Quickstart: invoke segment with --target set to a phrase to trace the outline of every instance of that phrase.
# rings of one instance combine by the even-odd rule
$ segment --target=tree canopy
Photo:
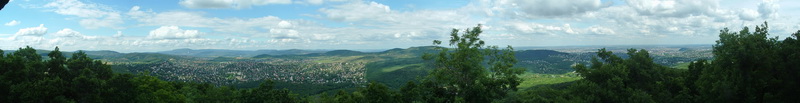
[[[574,67],[584,79],[573,82],[566,87],[542,87],[518,93],[519,97],[533,97],[531,98],[521,98],[517,101],[564,102],[669,102],[691,103],[695,102],[699,103],[714,102],[787,102],[798,101],[797,97],[800,93],[799,79],[800,63],[800,43],[796,42],[800,35],[799,31],[781,41],[776,37],[768,39],[768,26],[766,22],[751,31],[747,26],[738,32],[732,32],[727,28],[720,30],[719,39],[713,47],[714,59],[710,60],[698,60],[690,63],[688,70],[681,70],[654,64],[646,50],[628,49],[628,58],[621,58],[604,49],[598,49],[597,58],[592,59],[590,66],[578,65]]]

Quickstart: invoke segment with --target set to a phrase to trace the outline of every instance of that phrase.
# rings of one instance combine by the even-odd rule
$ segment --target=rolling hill
[[[248,51],[203,49],[199,50],[179,49],[168,51],[144,53],[121,53],[113,51],[85,51],[91,58],[102,60],[110,64],[115,72],[126,73],[151,72],[150,74],[165,80],[192,82],[206,82],[219,85],[232,85],[236,87],[254,87],[261,79],[270,79],[280,83],[289,83],[282,86],[292,90],[297,90],[305,94],[314,94],[326,91],[352,87],[365,84],[370,81],[383,83],[392,88],[398,88],[409,81],[413,81],[425,76],[432,68],[431,61],[425,61],[420,57],[426,53],[437,53],[433,46],[420,46],[422,47],[396,48],[378,52],[364,52],[349,50],[333,50],[329,51],[313,50],[266,50]],[[518,61],[515,67],[525,68],[527,72],[523,77],[530,78],[538,78],[534,80],[526,80],[523,87],[530,87],[543,84],[565,82],[577,79],[573,76],[563,76],[574,71],[571,66],[579,63],[586,64],[595,54],[591,52],[568,53],[552,50],[519,50],[514,53]],[[693,49],[681,49],[674,53],[664,53],[652,55],[656,62],[667,64],[671,63],[676,64],[695,59],[691,55],[702,55],[708,51],[693,48]],[[51,51],[41,50],[36,52],[44,57]],[[318,85],[312,89],[296,85]],[[624,58],[627,57],[623,52],[614,52]],[[67,56],[71,56],[72,52],[62,52]],[[14,50],[6,50],[5,53],[10,53]],[[251,55],[251,57],[241,57]],[[550,81],[545,83],[540,81]]]

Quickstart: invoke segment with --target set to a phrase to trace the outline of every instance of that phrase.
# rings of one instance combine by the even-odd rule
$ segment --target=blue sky
[[[660,45],[683,44],[713,44],[720,29],[727,27],[737,31],[745,26],[754,26],[768,20],[772,36],[784,38],[800,28],[800,19],[796,13],[800,1],[780,0],[685,0],[376,0],[372,1],[364,0],[12,0],[0,13],[0,45],[0,49],[7,50],[29,45],[41,49],[51,49],[58,45],[63,50],[111,50],[123,52],[138,52],[161,51],[184,48],[199,49],[223,49],[246,50],[271,49],[384,49],[431,45],[431,41],[448,39],[449,31],[454,28],[463,29],[483,24],[484,33],[480,36],[491,45],[536,46],[611,45]]]

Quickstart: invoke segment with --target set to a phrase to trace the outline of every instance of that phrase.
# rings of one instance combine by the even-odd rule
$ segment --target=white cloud
[[[178,3],[181,5],[190,8],[232,8],[232,0],[183,0]]]
[[[200,34],[201,33],[197,30],[185,30],[181,29],[177,26],[161,26],[161,27],[151,31],[147,37],[147,38],[154,39],[181,39],[194,38],[198,38]]]
[[[76,16],[82,18],[79,22],[81,26],[91,29],[94,29],[102,27],[106,27],[120,29],[123,27],[117,26],[124,23],[119,13],[115,11],[110,7],[103,5],[91,3],[84,3],[80,1],[76,0],[57,0],[44,5],[43,7],[50,8],[55,8],[53,12],[64,15],[69,15]]]
[[[318,5],[325,3],[324,2],[324,0],[306,0],[306,2],[311,4]]]
[[[183,0],[179,2],[180,5],[188,8],[192,8],[199,9],[197,8],[209,9],[213,9],[232,8],[240,9],[243,8],[249,8],[252,6],[256,6],[274,4],[291,4],[293,0]]]
[[[635,10],[641,15],[651,16],[666,17],[683,17],[701,15],[715,15],[719,9],[719,0],[626,0],[627,4]]]
[[[56,0],[56,1],[45,4],[44,7],[48,7],[57,8],[53,11],[56,13],[66,15],[71,15],[81,17],[93,18],[97,18],[102,17],[110,13],[108,10],[111,8],[96,4],[87,4],[77,0]]]
[[[352,2],[347,4],[334,6],[333,8],[325,8],[319,9],[319,12],[326,14],[327,18],[338,21],[358,21],[378,19],[384,18],[387,19],[392,19],[389,17],[387,17],[391,11],[390,7],[379,3],[373,2],[366,3],[359,1],[355,1],[357,2]]]
[[[318,17],[349,24],[352,26],[358,26],[374,28],[378,30],[357,30],[360,31],[370,31],[370,33],[376,35],[380,34],[387,38],[393,38],[394,35],[398,33],[403,34],[408,34],[408,32],[429,33],[425,31],[438,31],[435,33],[442,33],[454,28],[463,28],[464,25],[474,25],[478,23],[483,23],[480,17],[471,16],[472,8],[459,8],[451,10],[426,10],[404,11],[393,11],[389,6],[375,2],[354,1],[354,2],[347,3],[326,8],[322,8],[317,11],[323,14]],[[355,31],[343,31],[348,33]]]
[[[145,15],[141,17],[137,17],[139,22],[148,25],[173,25],[180,26],[203,27],[207,27],[214,26],[218,19],[214,18],[209,18],[203,17],[201,12],[188,12],[171,11],[171,12],[156,13],[158,14],[151,13],[150,15]]]
[[[588,28],[588,30],[589,30],[591,34],[602,35],[612,35],[616,34],[615,31],[605,27],[596,26]]]
[[[14,20],[13,20],[9,22],[4,24],[6,26],[14,26],[20,24],[21,22]]]
[[[68,28],[64,28],[66,29],[63,29],[55,33],[56,36],[63,37],[81,37],[84,35],[82,34],[81,33]]]
[[[24,28],[19,30],[15,35],[16,36],[42,36],[46,34],[47,32],[47,28],[42,25],[44,24],[40,24],[40,26],[36,27]]]
[[[97,37],[92,36],[88,36],[84,35],[77,31],[67,28],[65,28],[55,33],[55,36],[68,38],[72,38],[89,39],[94,39]]]
[[[759,15],[758,11],[757,11],[750,9],[743,9],[740,11],[739,18],[743,20],[752,21],[758,18],[759,16]]]
[[[569,34],[575,34],[580,33],[575,30],[568,24],[563,24],[563,26],[554,26],[536,23],[528,23],[517,21],[515,22],[504,23],[504,24],[508,24],[506,27],[510,28],[511,31],[518,34],[529,34],[546,35],[550,35]]]
[[[126,14],[130,17],[134,19],[145,19],[143,18],[151,16],[152,12],[153,11],[140,11],[141,7],[137,6],[133,6]]]
[[[301,37],[299,32],[297,30],[285,29],[270,29],[270,31],[269,32],[273,34],[272,36],[273,38],[282,39],[297,39]]]
[[[761,3],[758,4],[758,11],[761,15],[762,18],[772,18],[779,14],[777,14],[777,10],[778,10],[780,6],[774,3],[775,2],[770,0],[766,0]]]
[[[610,6],[610,2],[605,3],[601,3],[601,0],[496,0],[492,3],[493,7],[489,9],[496,11],[507,15],[513,18],[545,18],[562,17],[576,15],[586,13],[584,12],[594,11]]]
[[[313,38],[311,39],[316,40],[330,40],[336,38],[332,35],[328,34],[312,34]]]
[[[278,23],[278,27],[281,28],[291,28],[292,26],[292,24],[290,22],[286,21],[281,21]]]
[[[102,27],[109,27],[117,29],[121,28],[123,28],[116,25],[122,24],[124,23],[119,13],[113,13],[108,15],[103,18],[99,19],[93,18],[84,19],[80,20],[79,24],[85,27],[90,29],[94,29]]]
[[[268,16],[253,18],[219,18],[207,16],[204,12],[171,11],[165,12],[156,12],[137,6],[132,7],[126,14],[137,21],[141,23],[140,26],[153,26],[170,25],[184,27],[188,27],[207,28],[216,32],[215,35],[246,37],[255,40],[263,40],[273,43],[290,43],[288,45],[329,45],[353,43],[382,43],[403,41],[403,43],[430,44],[426,42],[408,42],[408,40],[420,41],[419,40],[427,41],[441,37],[449,30],[453,28],[464,28],[463,25],[474,25],[479,22],[472,22],[468,17],[469,15],[460,10],[455,11],[449,10],[428,10],[405,12],[394,12],[388,6],[375,2],[369,2],[355,1],[357,2],[347,3],[329,8],[320,9],[320,11],[337,11],[335,12],[324,12],[322,16],[316,16],[325,18],[330,17],[338,17],[347,18],[347,21],[339,20],[344,22],[353,21],[356,25],[376,27],[375,29],[362,29],[354,27],[331,27],[311,21],[301,19],[291,20],[287,20],[274,16]],[[380,9],[377,13],[385,13],[380,16],[372,16],[368,14],[353,13],[336,16],[354,10],[365,10],[363,9],[352,9],[356,7],[376,7]],[[392,37],[396,34],[404,35],[399,38]],[[344,15],[351,16],[368,16],[366,17],[344,17]],[[333,38],[347,35],[347,38]]]

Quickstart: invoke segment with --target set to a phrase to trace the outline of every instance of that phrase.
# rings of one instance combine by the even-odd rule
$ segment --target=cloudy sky
[[[794,0],[612,0],[377,0],[373,1],[361,0],[89,0],[12,0],[0,13],[0,45],[0,49],[9,50],[29,45],[41,49],[51,49],[58,45],[63,50],[111,50],[125,52],[137,52],[160,51],[184,48],[199,49],[223,49],[246,50],[269,49],[384,49],[431,45],[431,40],[446,40],[451,29],[465,29],[483,23],[484,33],[480,36],[491,45],[534,46],[615,45],[713,44],[718,38],[719,29],[727,27],[737,31],[745,26],[753,27],[765,21],[769,22],[771,35],[784,38],[800,28],[800,1]]]

